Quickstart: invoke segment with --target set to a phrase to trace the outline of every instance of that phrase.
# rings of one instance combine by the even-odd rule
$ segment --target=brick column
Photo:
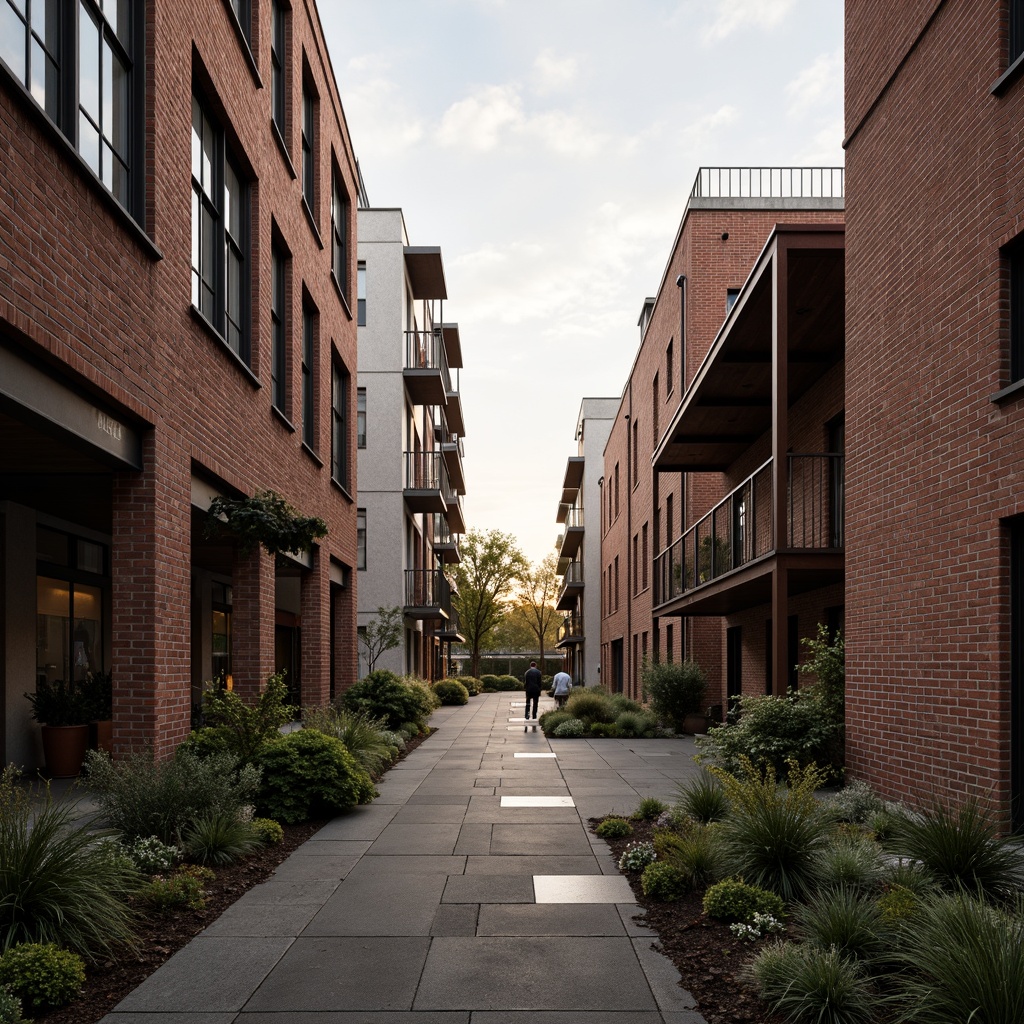
[[[231,659],[234,690],[246,698],[262,692],[267,677],[274,671],[275,582],[275,560],[260,547],[248,555],[237,554],[234,566],[233,581]]]
[[[114,474],[111,554],[112,612],[113,741],[115,756],[150,746],[158,759],[167,757],[188,734],[191,723],[190,642],[190,535],[191,513],[189,460],[169,447],[166,438],[161,439],[159,464],[154,430],[143,439],[143,472]]]
[[[331,630],[334,671],[335,698],[354,684],[358,678],[357,625],[356,592],[352,586],[342,586],[332,583],[331,589],[332,593],[331,608],[332,615]],[[349,571],[348,578],[350,582],[355,574]]]
[[[311,569],[304,572],[301,581],[301,702],[303,706],[318,706],[327,704],[330,698],[331,607],[330,594],[329,559],[321,548],[314,548],[312,555],[313,564]]]

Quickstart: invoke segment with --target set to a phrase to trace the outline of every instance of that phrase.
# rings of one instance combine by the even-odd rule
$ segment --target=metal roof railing
[[[691,192],[691,198],[780,198],[845,198],[845,167],[700,167]]]

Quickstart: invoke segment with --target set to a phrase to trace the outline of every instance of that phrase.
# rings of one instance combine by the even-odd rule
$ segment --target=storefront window
[[[51,681],[58,679],[82,681],[89,672],[102,670],[102,593],[101,588],[40,576],[37,580],[37,679]]]
[[[212,646],[211,650],[212,662],[212,675],[214,680],[230,688],[231,674],[231,618],[232,588],[227,584],[214,583],[212,589]]]

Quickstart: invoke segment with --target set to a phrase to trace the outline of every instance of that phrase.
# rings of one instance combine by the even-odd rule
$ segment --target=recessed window
[[[674,339],[670,339],[666,351],[666,395],[671,394],[674,389],[674,354],[673,349]]]
[[[366,326],[366,265],[365,261],[359,261],[357,265],[357,326]],[[333,233],[333,215],[332,217],[332,235]]]
[[[357,570],[365,570],[367,566],[367,518],[366,509],[357,509]]]
[[[282,137],[286,139],[287,82],[286,22],[288,11],[279,0],[272,0],[271,12],[271,89],[272,119]]]
[[[286,296],[286,256],[279,246],[273,245],[271,254],[272,274],[271,303],[272,339],[272,403],[281,413],[286,413],[287,384],[286,379],[286,327],[287,319]]]
[[[208,117],[200,100],[193,95],[192,145],[192,302],[223,337],[229,348],[244,362],[250,361],[246,319],[247,311],[248,189],[227,155],[223,132]]]
[[[1009,295],[1010,305],[1009,338],[1010,384],[1024,379],[1024,242],[1017,242],[1007,250],[1007,258],[1009,274]]]
[[[303,198],[310,212],[315,218],[316,206],[315,186],[316,182],[316,98],[304,82],[302,99],[303,119],[302,123],[301,158],[302,188]]]
[[[332,261],[332,272],[338,285],[346,299],[349,295],[348,284],[348,235],[349,201],[339,174],[335,167],[332,174],[331,233]]]
[[[728,314],[735,304],[740,293],[740,289],[736,288],[728,288],[726,298],[726,313]]]
[[[1009,45],[1008,64],[1012,65],[1020,56],[1024,55],[1024,0],[1009,0]]]
[[[315,355],[315,342],[317,311],[307,301],[303,306],[301,360],[302,404],[302,438],[305,445],[315,451],[315,413],[314,390]]]
[[[251,17],[250,0],[228,0],[244,36],[247,41],[251,41]],[[114,0],[115,6],[118,0]]]
[[[366,388],[357,388],[357,447],[364,450],[367,446],[366,423],[367,399],[367,395]]]
[[[349,435],[348,419],[350,375],[343,365],[335,363],[332,370],[332,449],[331,466],[332,478],[340,485],[347,488],[349,483],[348,439]]]

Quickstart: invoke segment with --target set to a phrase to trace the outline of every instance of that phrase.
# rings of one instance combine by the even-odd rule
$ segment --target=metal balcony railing
[[[698,172],[691,193],[691,198],[844,198],[845,172],[844,167],[701,167]]]
[[[583,626],[582,617],[575,613],[571,613],[563,617],[563,622],[558,626],[557,633],[557,642],[561,643],[568,638],[578,638],[583,636]]]
[[[405,607],[418,608],[433,608],[442,610],[451,617],[451,588],[443,572],[437,569],[405,569]]]
[[[446,495],[451,489],[446,467],[441,453],[434,451],[425,452],[404,452],[404,490],[439,491]]]
[[[569,564],[563,577],[563,587],[575,584],[581,584],[584,582],[583,577],[583,563],[576,561]]]
[[[584,528],[584,509],[581,507],[573,507],[568,510],[564,524],[565,529],[576,528]]]
[[[452,381],[440,328],[428,331],[405,331],[405,359],[404,368],[408,370],[438,370],[441,375],[445,392],[452,391]]]
[[[432,514],[433,540],[433,544],[436,546],[452,544],[456,542],[456,537],[451,531],[447,518],[444,514],[438,513]]]
[[[658,554],[654,561],[654,604],[658,606],[705,585],[776,550],[772,495],[772,462],[771,458],[670,546]],[[839,454],[788,454],[787,459],[787,528],[781,545],[791,550],[842,550],[844,543],[844,456]]]

